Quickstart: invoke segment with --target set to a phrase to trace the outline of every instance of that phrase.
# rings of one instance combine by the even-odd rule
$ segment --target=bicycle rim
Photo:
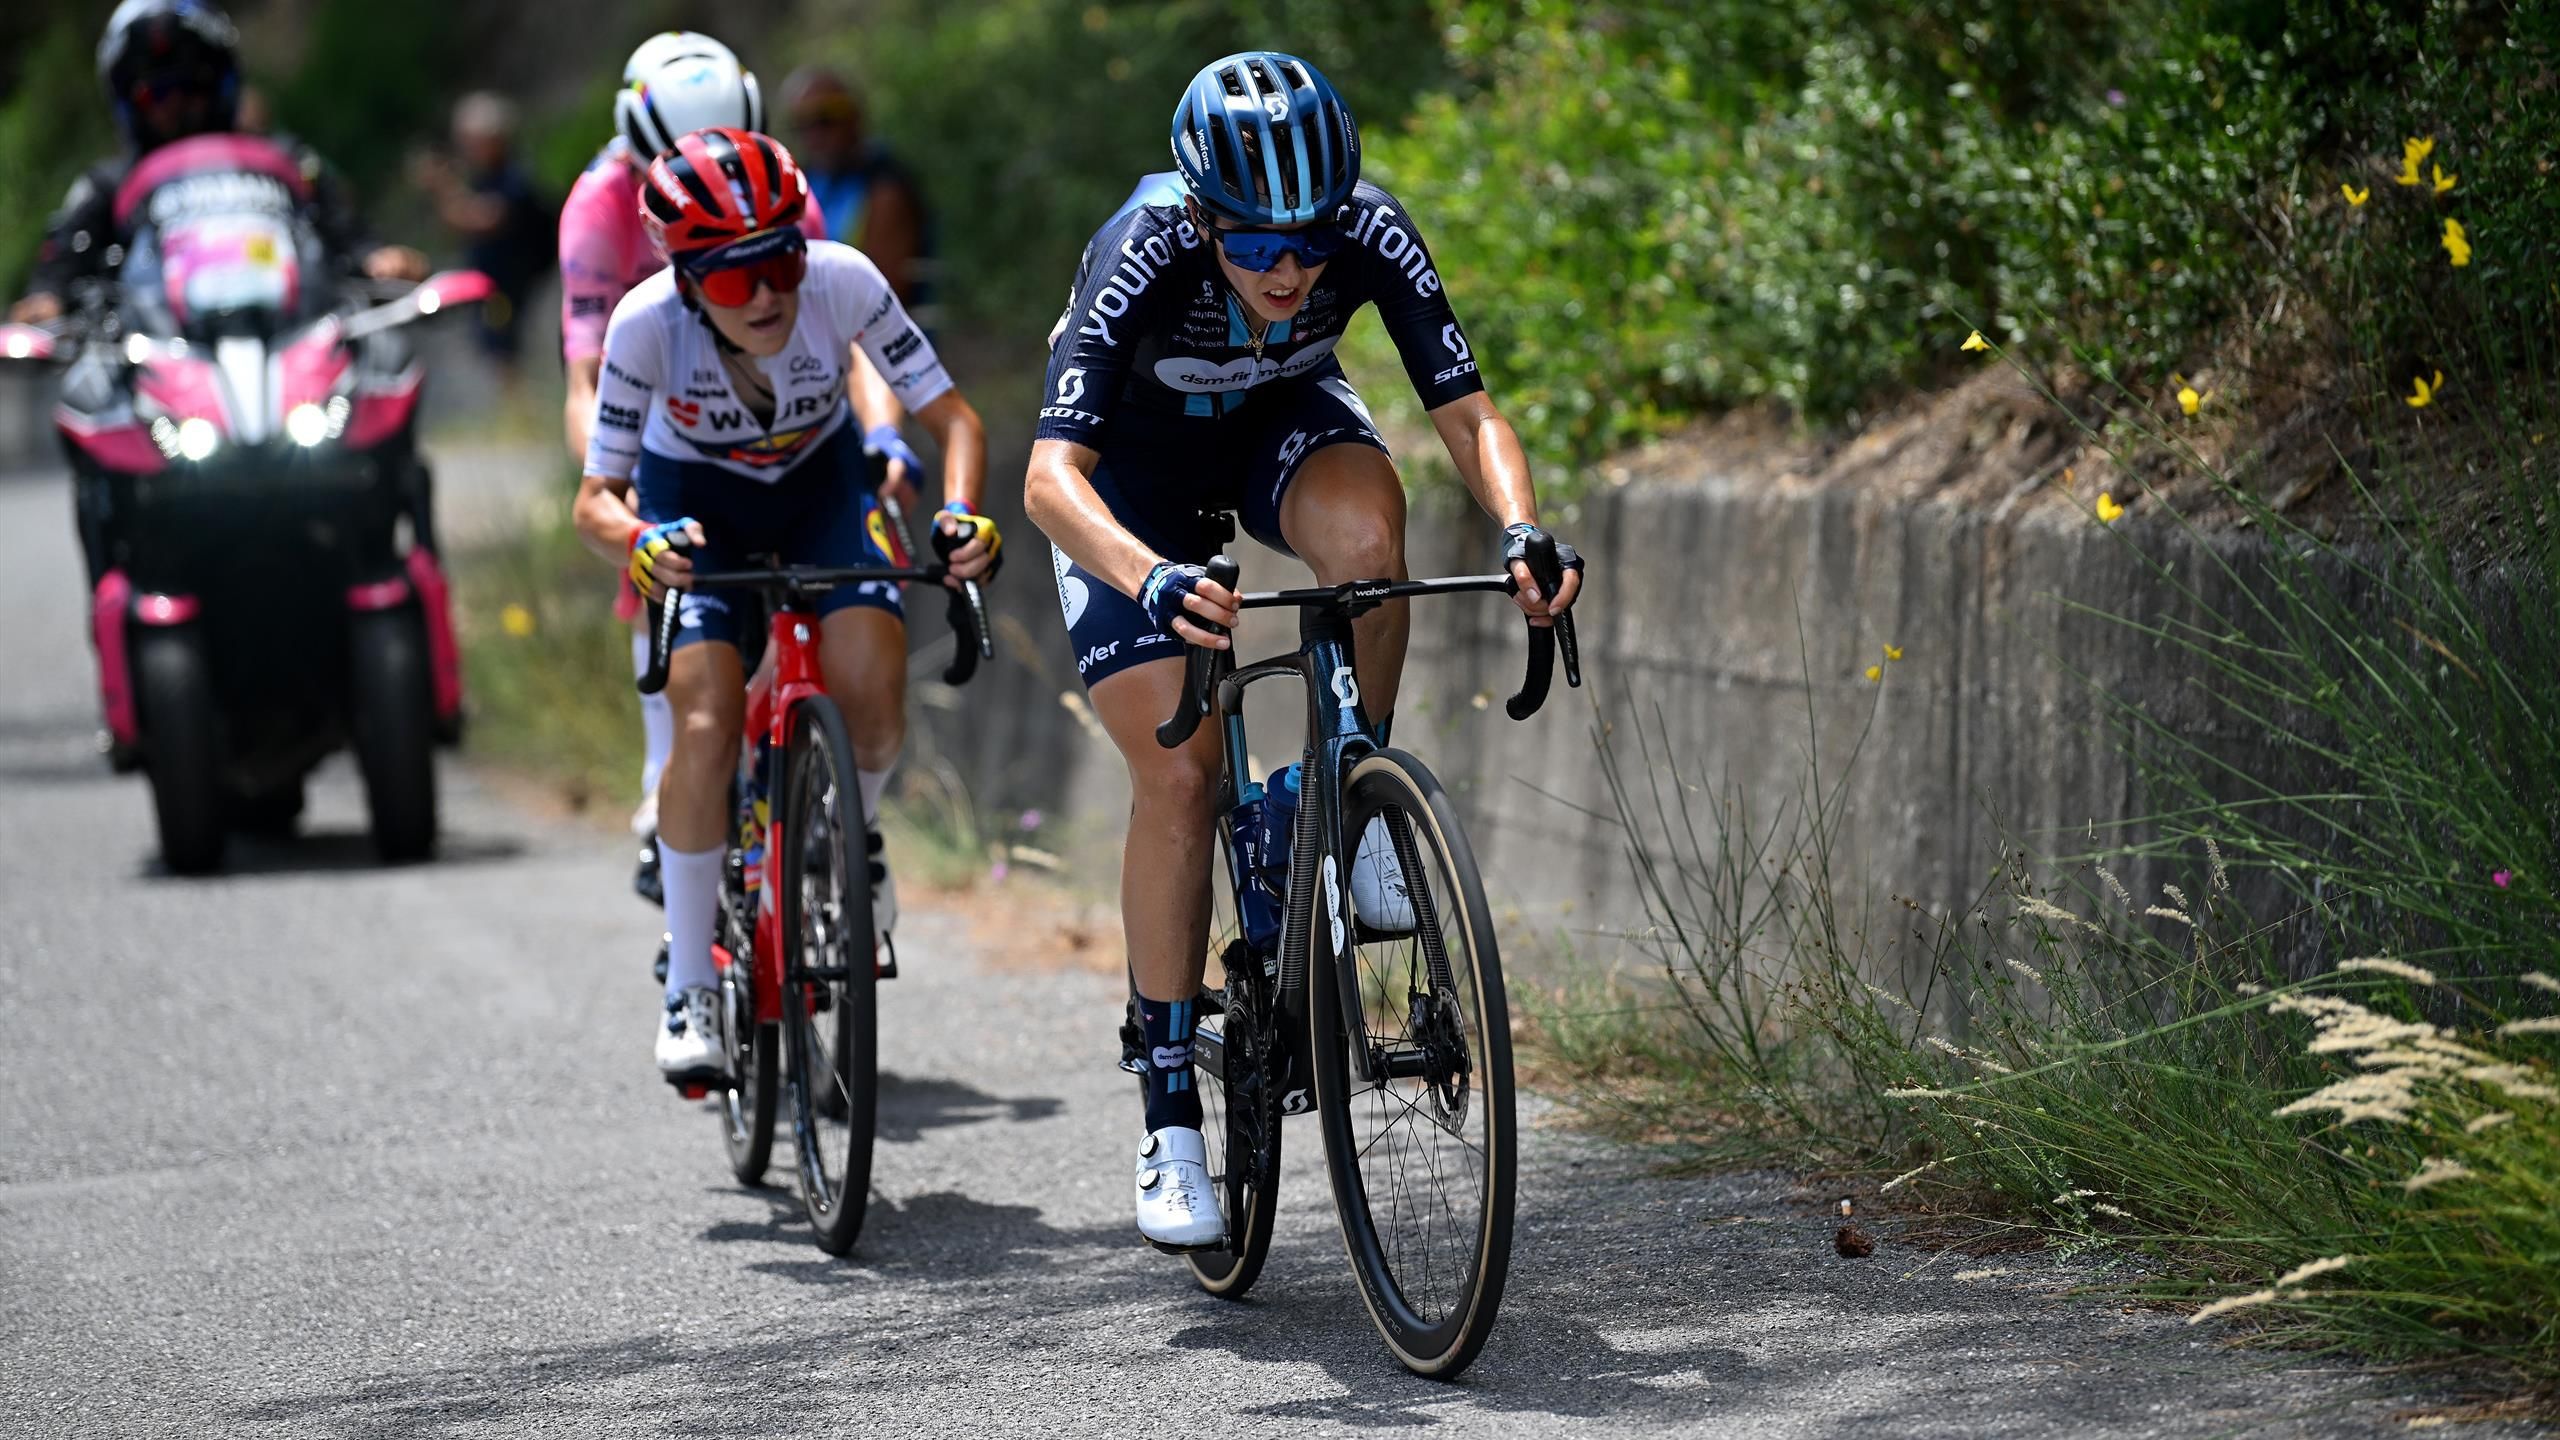
[[[840,1255],[849,1251],[859,1234],[867,1208],[877,1096],[876,985],[867,865],[852,754],[841,716],[830,700],[816,696],[795,708],[784,770],[785,800],[779,842],[783,847],[781,921],[785,951],[783,1006],[795,1144],[803,1203],[821,1249]]]
[[[1371,817],[1386,816],[1417,924],[1404,935],[1383,935],[1357,925],[1347,935],[1370,1053],[1390,1070],[1384,1079],[1363,1081],[1343,1024],[1339,963],[1310,966],[1317,1098],[1343,1237],[1373,1321],[1401,1364],[1426,1378],[1451,1379],[1472,1361],[1492,1328],[1506,1277],[1514,1208],[1515,1138],[1507,1014],[1499,961],[1479,874],[1443,791],[1420,762],[1400,751],[1381,751],[1354,764],[1343,785],[1343,832],[1351,855]]]

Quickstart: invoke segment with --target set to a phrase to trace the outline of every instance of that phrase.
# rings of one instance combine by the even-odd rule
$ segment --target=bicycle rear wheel
[[[1353,850],[1373,817],[1385,817],[1414,914],[1413,931],[1392,936],[1353,926],[1342,962],[1310,965],[1314,1081],[1338,1216],[1364,1300],[1381,1335],[1402,1365],[1425,1378],[1452,1379],[1474,1359],[1493,1325],[1507,1273],[1515,1190],[1514,1112],[1507,1014],[1500,964],[1478,870],[1443,790],[1417,758],[1388,749],[1364,757],[1351,768],[1342,787],[1342,833]],[[1342,963],[1356,981],[1373,1080],[1364,1080],[1343,1013]]]
[[[720,968],[720,996],[723,1007],[725,1051],[733,1084],[719,1095],[724,1144],[736,1178],[747,1186],[760,1186],[769,1164],[776,1125],[782,1042],[780,1026],[756,1021],[751,938],[729,913],[724,895],[724,962]]]
[[[860,1233],[867,1207],[877,1098],[876,977],[863,823],[851,747],[839,710],[822,695],[795,706],[783,769],[784,800],[779,830],[766,843],[782,845],[783,1025],[789,1056],[788,1082],[802,1201],[821,1249],[839,1256],[849,1251]]]
[[[1197,1070],[1210,1172],[1227,1225],[1229,1240],[1225,1248],[1188,1252],[1185,1258],[1202,1290],[1223,1299],[1241,1299],[1258,1277],[1268,1256],[1276,1207],[1282,1129],[1278,1090],[1282,1067],[1275,985],[1242,938],[1235,938],[1219,954],[1220,979],[1210,993],[1216,1015],[1204,1017],[1194,1051],[1205,1051],[1214,1036],[1217,1060],[1203,1059]]]

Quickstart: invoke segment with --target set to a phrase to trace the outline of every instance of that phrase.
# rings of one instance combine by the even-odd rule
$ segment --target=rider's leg
[[[665,691],[641,697],[644,743],[642,782],[644,809],[654,814],[654,797],[674,736],[674,711]],[[635,624],[631,634],[634,677],[645,674],[649,647],[649,636]]]
[[[1149,1022],[1148,1129],[1177,1125],[1198,1128],[1201,1113],[1196,1092],[1190,1088],[1187,1026],[1160,1037],[1152,1032],[1188,1019],[1172,1007],[1189,1004],[1200,992],[1211,911],[1210,863],[1215,849],[1214,802],[1219,772],[1221,739],[1217,726],[1205,726],[1179,751],[1159,747],[1153,730],[1179,704],[1184,667],[1170,658],[1121,670],[1093,685],[1092,706],[1129,767],[1133,802],[1124,849],[1121,894],[1125,939],[1132,975]],[[1156,1057],[1160,1045],[1183,1053]]]
[[[1362,443],[1341,443],[1308,454],[1281,498],[1278,521],[1289,546],[1314,570],[1318,584],[1331,585],[1362,579],[1408,579],[1404,549],[1406,498],[1390,458],[1384,452]],[[1353,622],[1356,666],[1364,712],[1374,721],[1384,721],[1394,710],[1409,637],[1410,601],[1386,602]]]
[[[864,604],[836,610],[823,618],[820,659],[827,689],[845,715],[860,778],[866,820],[876,828],[879,793],[901,753],[906,731],[907,648],[903,618],[896,612]]]
[[[703,641],[678,647],[670,662],[668,688],[676,723],[672,746],[660,783],[659,828],[669,944],[668,996],[676,999],[687,989],[717,984],[710,951],[718,914],[721,864],[726,850],[730,786],[737,769],[743,720],[743,671],[736,647],[724,641]]]

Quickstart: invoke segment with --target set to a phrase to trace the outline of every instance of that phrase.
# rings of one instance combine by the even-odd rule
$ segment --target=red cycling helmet
[[[712,128],[689,133],[650,164],[641,194],[643,217],[652,236],[672,261],[698,256],[766,231],[795,230],[808,201],[808,186],[800,169],[783,145],[762,134],[735,128]]]

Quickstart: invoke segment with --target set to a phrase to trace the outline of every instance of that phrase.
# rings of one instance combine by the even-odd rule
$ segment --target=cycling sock
[[[1140,995],[1138,1000],[1143,1030],[1145,1122],[1150,1132],[1170,1127],[1201,1128],[1203,1110],[1193,1081],[1192,1046],[1197,1000],[1159,1001]]]
[[[674,730],[672,707],[665,693],[640,697],[644,732],[644,758],[641,793],[645,796],[655,791],[671,747]],[[632,635],[634,677],[646,673],[650,637],[636,629]]]
[[[878,830],[880,800],[886,785],[895,768],[894,761],[892,765],[876,771],[857,768],[857,777],[867,828]]]
[[[716,985],[717,977],[710,950],[720,904],[719,889],[725,852],[721,846],[698,852],[680,851],[661,842],[660,851],[669,952],[666,995],[673,1000],[690,987]]]

